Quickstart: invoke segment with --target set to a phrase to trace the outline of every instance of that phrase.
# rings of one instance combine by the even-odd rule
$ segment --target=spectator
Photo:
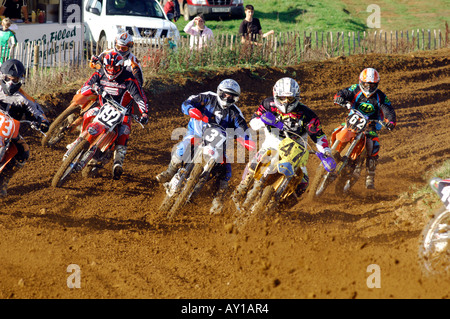
[[[171,20],[173,19],[175,23],[180,17],[180,9],[179,5],[178,0],[167,0],[167,1],[164,6],[164,10],[169,19]],[[172,17],[169,16],[169,14],[172,14]]]
[[[28,15],[27,2],[26,0],[5,0],[3,4],[0,8],[0,16],[5,16],[9,18],[14,22],[22,22],[22,18],[21,13],[23,13],[23,18],[25,23],[29,23]]]
[[[259,36],[264,38],[274,33],[273,29],[263,35],[262,28],[259,19],[253,17],[254,13],[254,9],[253,5],[246,5],[245,9],[245,13],[246,17],[242,22],[239,29],[239,33],[241,36],[241,43],[249,43],[258,44],[257,41]]]
[[[188,23],[184,28],[184,32],[191,35],[190,40],[190,45],[191,49],[193,48],[200,49],[205,47],[214,40],[214,38],[212,30],[205,26],[205,21],[202,14],[200,14]]]
[[[17,43],[17,39],[14,32],[9,29],[11,25],[11,20],[8,18],[4,18],[1,23],[2,25],[2,30],[0,30],[0,44],[1,52],[0,63],[1,65],[4,61],[9,59],[10,57],[11,49],[12,51]]]

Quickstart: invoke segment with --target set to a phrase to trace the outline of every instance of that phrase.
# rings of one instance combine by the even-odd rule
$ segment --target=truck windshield
[[[160,18],[164,19],[165,17],[163,12],[161,8],[155,0],[107,0],[106,15],[119,15],[136,16],[151,17]]]

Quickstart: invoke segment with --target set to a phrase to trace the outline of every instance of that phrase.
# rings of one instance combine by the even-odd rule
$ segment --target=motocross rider
[[[156,180],[160,183],[164,183],[170,181],[182,164],[182,157],[191,143],[191,139],[196,138],[201,138],[203,134],[202,129],[206,122],[215,122],[225,128],[235,128],[237,136],[243,139],[245,148],[249,150],[254,149],[255,145],[247,131],[248,126],[242,113],[235,103],[238,101],[241,91],[239,84],[234,79],[225,79],[218,85],[216,93],[210,91],[191,96],[183,102],[181,107],[183,113],[192,117],[188,124],[188,130],[183,139],[176,147],[173,153],[167,169],[156,176]],[[218,171],[213,173],[216,177],[216,185],[218,189],[210,210],[210,214],[218,214],[222,211],[224,197],[228,188],[228,184],[232,174],[231,164],[225,161],[222,165],[218,165]],[[203,117],[203,122],[195,119],[196,116]]]
[[[39,129],[44,133],[48,131],[50,124],[41,107],[34,99],[25,93],[21,87],[23,83],[23,77],[25,73],[25,67],[19,60],[13,59],[9,59],[2,64],[0,68],[0,107],[16,120],[20,121],[25,114],[26,118],[37,122]],[[18,152],[12,160],[11,160],[0,174],[0,197],[7,197],[7,187],[10,179],[16,171],[24,166],[30,155],[29,146],[20,135],[11,141],[17,148]]]
[[[377,132],[381,129],[381,125],[376,123],[377,120],[383,120],[387,129],[392,130],[396,125],[396,113],[390,101],[384,93],[377,88],[380,81],[380,76],[376,69],[372,68],[366,68],[360,73],[359,80],[359,84],[355,84],[338,92],[334,97],[334,103],[341,106],[346,107],[348,102],[351,104],[350,109],[356,109],[369,116],[369,120],[373,120],[369,125],[366,135],[366,148],[367,152],[366,163],[366,189],[375,189],[374,179],[376,166],[379,156],[379,151],[380,147],[379,138]]]
[[[115,142],[114,160],[113,167],[113,179],[120,179],[123,172],[123,164],[127,150],[127,143],[131,130],[131,116],[133,101],[137,104],[141,114],[139,121],[143,124],[147,124],[148,120],[148,107],[144,93],[132,73],[124,68],[124,59],[119,53],[112,51],[104,56],[102,65],[102,69],[95,71],[88,81],[84,85],[79,92],[84,95],[98,94],[100,103],[103,106],[103,100],[102,95],[106,93],[112,96],[115,101],[128,108],[129,110],[118,130],[118,136]],[[84,121],[94,118],[100,109],[100,107],[95,107],[84,114]],[[95,172],[105,164],[94,159],[87,165],[92,166],[92,172]],[[65,157],[67,157],[77,141],[69,145]]]
[[[272,113],[277,119],[276,127],[282,130],[286,128],[307,139],[308,134],[316,145],[317,149],[326,156],[331,156],[331,152],[329,147],[327,138],[321,127],[321,123],[317,115],[309,108],[300,101],[300,91],[299,84],[293,78],[285,77],[278,80],[273,87],[273,96],[263,100],[254,114],[249,124],[252,129],[256,131],[263,128],[265,133],[265,140],[260,149],[253,158],[247,165],[242,180],[232,195],[232,199],[236,202],[248,191],[249,183],[252,177],[251,171],[253,172],[261,156],[264,155],[269,147],[280,141],[271,129],[266,127],[266,124],[261,120],[261,116],[266,113]],[[300,197],[306,190],[309,183],[306,167],[301,167],[304,173],[301,181],[295,191],[295,196]],[[297,139],[293,134],[290,138]]]
[[[90,67],[94,69],[101,67],[102,62],[105,55],[111,52],[116,52],[122,55],[124,59],[124,65],[128,71],[132,72],[139,84],[142,90],[144,82],[143,73],[141,65],[139,61],[135,55],[131,51],[134,45],[133,38],[127,31],[121,32],[116,35],[114,48],[104,51],[97,56],[91,56]]]

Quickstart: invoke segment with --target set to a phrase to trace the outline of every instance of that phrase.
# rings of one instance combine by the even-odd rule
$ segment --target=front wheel
[[[263,216],[270,205],[269,204],[275,192],[273,185],[269,185],[264,188],[264,189],[262,194],[259,200],[256,202],[251,211],[251,215],[255,217],[252,218],[255,219]]]
[[[91,144],[87,140],[81,139],[74,147],[68,156],[63,162],[59,169],[53,178],[52,183],[52,187],[61,187],[71,174],[76,168],[78,161],[81,157],[89,148]]]
[[[419,260],[424,273],[432,275],[443,274],[450,274],[450,210],[443,208],[437,212],[435,217],[431,219],[424,229],[421,236],[421,240],[419,248]]]
[[[310,200],[316,199],[324,193],[327,187],[331,182],[331,173],[326,171],[324,167],[320,165],[317,169],[314,178],[311,183],[309,187],[309,192],[307,196]]]
[[[196,163],[193,168],[185,186],[176,200],[169,213],[168,214],[168,220],[172,220],[179,211],[185,204],[195,187],[198,182],[203,171],[202,163]]]
[[[59,142],[68,132],[71,128],[71,124],[75,121],[75,119],[79,117],[81,108],[80,109],[80,105],[75,104],[71,105],[65,110],[54,120],[50,126],[48,131],[41,141],[42,146],[46,147],[47,146],[53,146]]]

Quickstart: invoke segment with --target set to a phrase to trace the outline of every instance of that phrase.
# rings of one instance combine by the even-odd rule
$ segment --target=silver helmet
[[[217,96],[219,105],[223,108],[226,108],[237,102],[241,93],[240,87],[239,85],[235,80],[231,79],[224,79],[219,85],[217,89]]]
[[[294,79],[287,77],[278,80],[275,84],[273,88],[273,95],[275,104],[278,109],[283,113],[289,113],[293,111],[298,104],[300,99],[300,89],[298,83]]]

